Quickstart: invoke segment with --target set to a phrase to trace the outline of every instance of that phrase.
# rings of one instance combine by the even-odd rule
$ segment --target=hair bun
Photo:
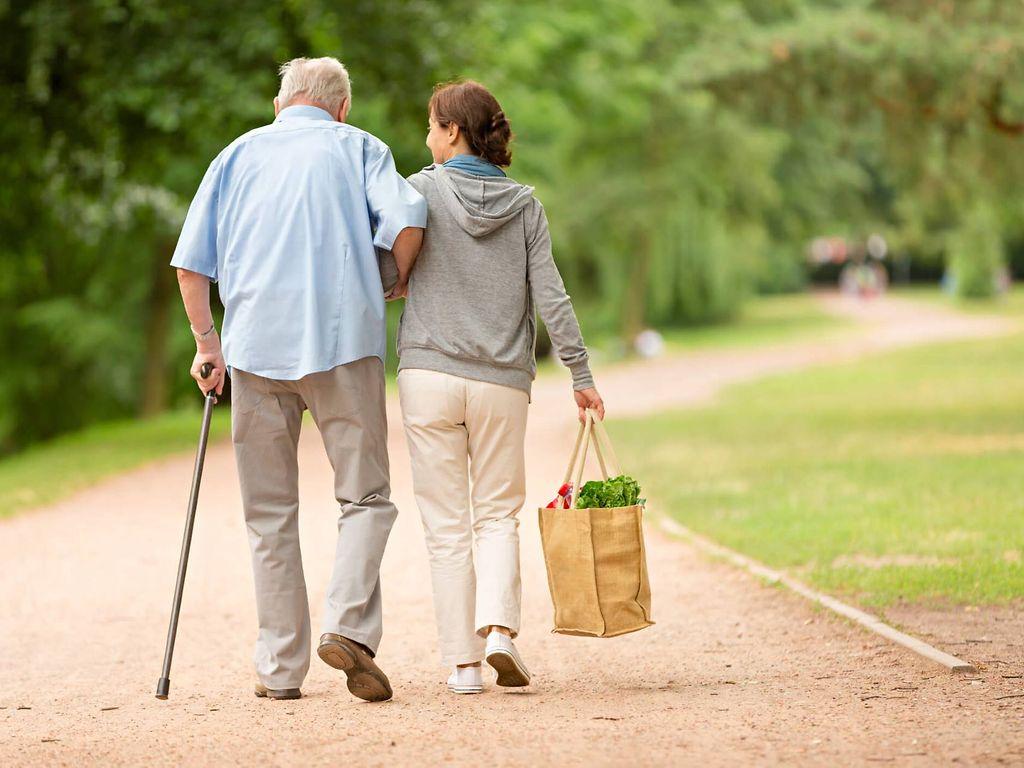
[[[491,130],[501,130],[507,128],[509,124],[504,112],[500,110],[493,115],[490,126]]]
[[[511,153],[509,145],[513,137],[511,125],[499,103],[485,87],[475,81],[468,80],[437,85],[428,105],[428,112],[443,128],[455,123],[464,134],[471,152],[496,165],[506,167],[511,163]]]

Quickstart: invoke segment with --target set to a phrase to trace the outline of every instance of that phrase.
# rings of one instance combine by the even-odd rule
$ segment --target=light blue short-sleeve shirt
[[[385,306],[375,246],[389,250],[401,229],[426,225],[426,201],[398,174],[388,146],[365,131],[334,121],[326,111],[310,106],[292,106],[281,111],[274,123],[248,132],[223,150],[211,164],[188,211],[171,264],[217,280],[225,314],[221,336],[227,366],[270,378],[292,380],[370,356],[385,357]]]

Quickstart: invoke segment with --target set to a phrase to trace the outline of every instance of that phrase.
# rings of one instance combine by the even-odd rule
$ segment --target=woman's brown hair
[[[489,162],[499,166],[508,166],[511,162],[511,152],[508,146],[513,136],[509,122],[495,97],[480,83],[468,80],[436,85],[428,106],[430,115],[444,128],[454,123],[459,127],[473,152]]]

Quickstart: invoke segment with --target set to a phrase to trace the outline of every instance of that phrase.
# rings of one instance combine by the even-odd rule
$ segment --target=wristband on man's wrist
[[[201,342],[205,341],[216,332],[215,324],[211,323],[211,326],[205,331],[201,333],[198,332],[190,325],[191,332],[197,342]]]

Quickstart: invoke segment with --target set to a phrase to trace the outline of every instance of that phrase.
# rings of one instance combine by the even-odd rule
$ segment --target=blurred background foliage
[[[349,66],[355,91],[351,121],[388,141],[406,175],[427,163],[425,105],[434,83],[460,76],[477,77],[496,92],[517,133],[512,175],[537,187],[552,224],[558,259],[588,334],[628,339],[641,328],[726,321],[752,293],[797,290],[807,281],[807,244],[819,235],[861,241],[881,232],[914,278],[948,272],[963,295],[989,296],[1003,264],[1024,268],[1021,137],[1024,131],[1024,5],[1009,2],[933,0],[607,0],[442,2],[382,0],[203,3],[174,0],[0,0],[0,139],[0,347],[0,455],[85,424],[132,413],[152,415],[194,396],[186,368],[193,347],[168,263],[186,208],[208,162],[235,136],[271,120],[277,65],[297,55],[336,55]]]

